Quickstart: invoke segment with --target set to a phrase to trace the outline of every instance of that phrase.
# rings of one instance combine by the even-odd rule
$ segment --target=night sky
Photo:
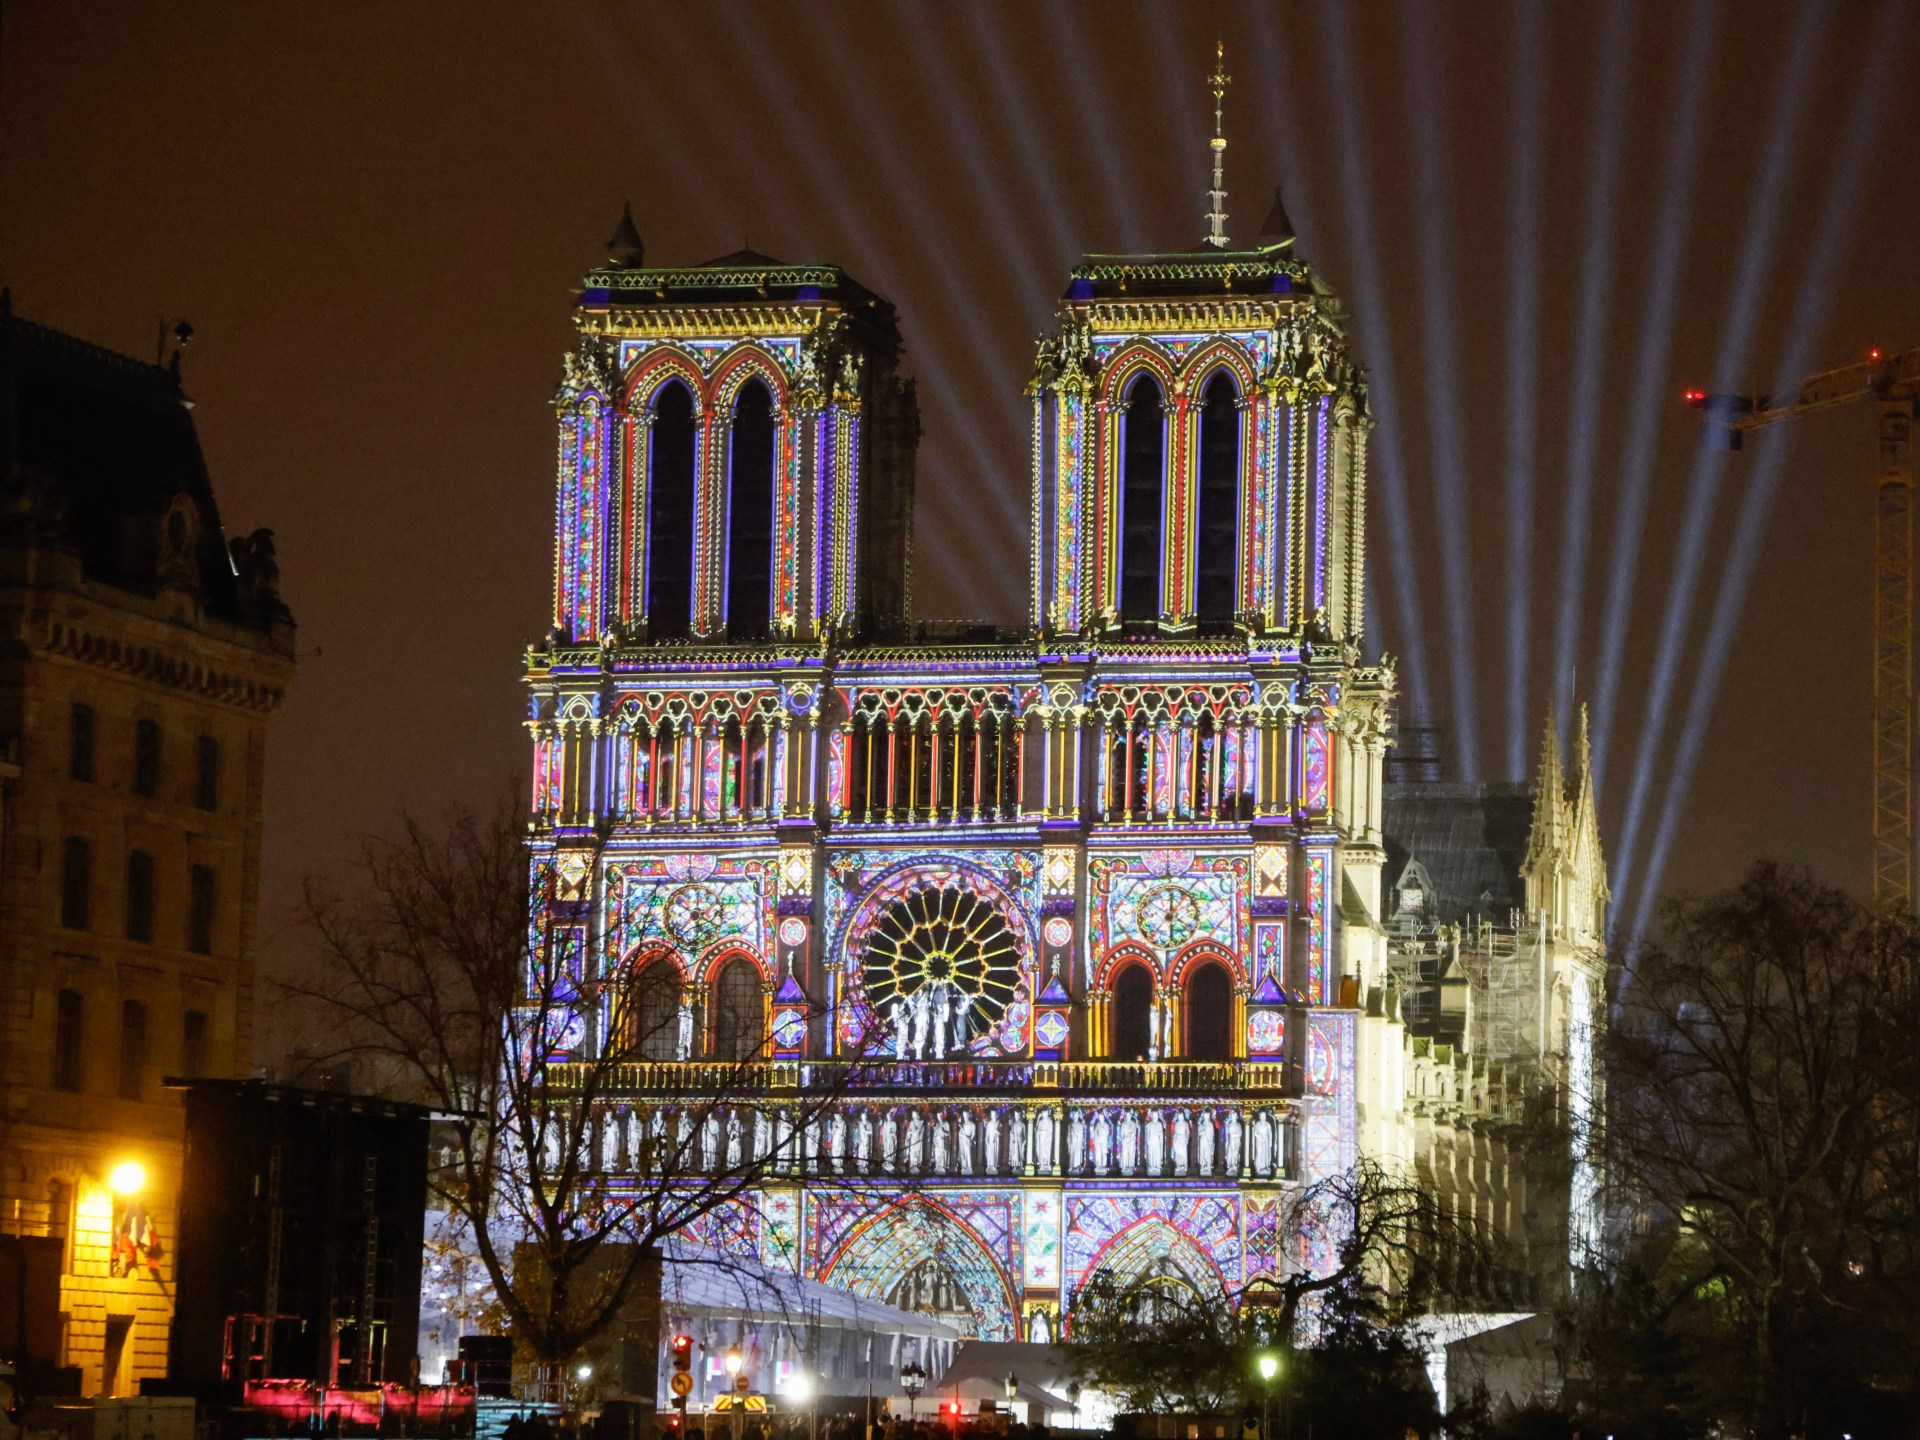
[[[1586,699],[1612,668],[1603,831],[1616,873],[1693,492],[1699,580],[1687,600],[1624,901],[1640,893],[1687,713],[1702,717],[1697,769],[1671,832],[1667,886],[1711,887],[1768,853],[1865,889],[1870,407],[1756,437],[1698,492],[1696,419],[1678,403],[1683,387],[1766,385],[1789,362],[1809,371],[1920,343],[1920,171],[1902,138],[1920,133],[1914,4],[1556,3],[1527,16],[1517,4],[906,3],[130,5],[11,0],[0,36],[0,272],[21,315],[145,357],[161,314],[193,321],[184,371],[229,534],[272,526],[301,636],[299,679],[271,734],[263,924],[286,925],[300,880],[398,812],[494,798],[526,764],[518,665],[549,606],[554,390],[574,288],[630,198],[653,263],[692,263],[748,245],[787,260],[838,262],[899,306],[925,417],[915,575],[922,617],[1023,615],[1026,411],[1018,391],[1070,265],[1081,251],[1190,248],[1202,235],[1212,45],[1227,42],[1231,233],[1250,240],[1280,180],[1306,257],[1344,297],[1375,386],[1372,638],[1422,674],[1429,713],[1479,741],[1461,772],[1497,779],[1536,754],[1564,602],[1579,643],[1568,681]],[[1525,688],[1511,685],[1510,634],[1529,657]],[[1707,646],[1717,603],[1728,645]]]

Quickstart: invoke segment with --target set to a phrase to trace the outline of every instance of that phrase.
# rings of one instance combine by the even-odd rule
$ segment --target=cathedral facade
[[[909,552],[917,419],[892,308],[835,266],[787,265],[747,251],[694,267],[649,267],[629,217],[581,292],[560,395],[554,605],[549,637],[528,652],[536,861],[560,877],[559,940],[633,1001],[579,1028],[569,1043],[633,1054],[605,1150],[616,1173],[712,1060],[764,1059],[766,1102],[706,1121],[712,1160],[785,1146],[780,1171],[698,1237],[859,1294],[939,1315],[980,1339],[1051,1339],[1076,1289],[1099,1271],[1231,1297],[1312,1257],[1286,1253],[1286,1194],[1376,1152],[1432,1169],[1433,1125],[1416,1122],[1411,1087],[1433,1081],[1432,1046],[1398,1011],[1424,972],[1404,960],[1440,933],[1388,893],[1384,775],[1395,675],[1363,658],[1368,396],[1337,299],[1301,260],[1278,200],[1257,242],[1169,254],[1089,257],[1074,270],[1031,377],[1029,613],[1021,631],[912,625]],[[831,1114],[792,1144],[778,1095],[835,1086]],[[1444,1122],[1483,1146],[1484,1062]]]

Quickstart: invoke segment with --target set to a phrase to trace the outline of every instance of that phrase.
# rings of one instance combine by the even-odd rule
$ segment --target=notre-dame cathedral
[[[528,654],[536,858],[565,879],[553,922],[641,1014],[626,1125],[638,1127],[707,1060],[759,1052],[782,1083],[858,1074],[782,1174],[713,1223],[713,1238],[832,1285],[939,1315],[981,1339],[1048,1339],[1090,1275],[1144,1276],[1228,1299],[1313,1256],[1284,1238],[1287,1192],[1372,1155],[1414,1169],[1448,1199],[1563,1270],[1591,1231],[1595,1177],[1584,1139],[1601,1005],[1605,880],[1583,743],[1567,774],[1552,730],[1534,787],[1452,786],[1417,770],[1389,785],[1395,673],[1365,656],[1368,392],[1340,303],[1301,258],[1279,199],[1252,244],[1228,240],[1217,146],[1211,233],[1192,252],[1087,256],[1072,272],[1032,371],[1027,624],[1017,631],[914,624],[909,595],[917,414],[893,307],[839,268],[741,252],[699,265],[649,266],[630,214],[582,288],[560,388],[553,628]],[[1544,1094],[1571,1136],[1557,1179],[1524,1178],[1502,1136]],[[777,1102],[748,1123],[705,1139],[716,1150],[783,1143]],[[611,1013],[573,1043],[618,1046]]]

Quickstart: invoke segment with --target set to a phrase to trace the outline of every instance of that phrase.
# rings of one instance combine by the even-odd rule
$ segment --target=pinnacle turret
[[[610,264],[620,268],[636,269],[645,265],[645,247],[633,217],[630,200],[624,204],[622,217],[607,244]]]
[[[1273,248],[1293,241],[1297,235],[1285,207],[1281,187],[1276,186],[1271,206],[1257,237],[1261,248]]]

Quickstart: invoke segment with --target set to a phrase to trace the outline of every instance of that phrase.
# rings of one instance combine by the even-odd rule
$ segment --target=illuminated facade
[[[0,297],[0,479],[8,504],[0,535],[0,624],[11,639],[0,668],[0,977],[10,1001],[0,1031],[0,1231],[36,1246],[59,1266],[58,1307],[45,1360],[77,1369],[83,1394],[125,1395],[166,1372],[183,1125],[179,1095],[161,1087],[164,1076],[243,1077],[252,1069],[256,926],[267,725],[294,673],[293,622],[280,598],[270,532],[227,541],[178,375],[9,315]]]
[[[550,637],[528,653],[536,847],[566,887],[552,920],[568,950],[632,989],[638,1041],[583,1023],[568,1043],[635,1047],[629,1101],[607,1113],[602,1155],[620,1175],[708,1058],[765,1041],[768,1102],[699,1139],[714,1160],[786,1142],[780,1093],[831,1083],[842,1097],[775,1182],[701,1236],[993,1339],[1049,1339],[1074,1291],[1099,1270],[1230,1296],[1306,1258],[1281,1253],[1281,1197],[1375,1145],[1411,1157],[1401,1094],[1414,1038],[1392,1017],[1381,807],[1394,672],[1362,660],[1368,402],[1338,302],[1302,261],[1278,200],[1254,246],[1086,260],[1075,269],[1031,379],[1031,624],[1020,634],[908,624],[914,409],[890,309],[833,266],[790,266],[748,253],[688,268],[648,268],[629,218],[583,289],[561,391],[555,602]]]

